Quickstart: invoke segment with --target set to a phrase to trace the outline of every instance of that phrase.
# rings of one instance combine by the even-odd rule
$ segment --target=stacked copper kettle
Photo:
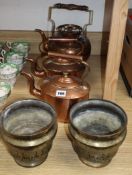
[[[68,116],[70,107],[77,102],[83,99],[87,99],[89,96],[89,87],[88,83],[85,82],[85,84],[79,77],[71,75],[68,73],[70,72],[65,69],[64,70],[62,65],[61,72],[61,74],[59,73],[58,76],[56,72],[54,75],[51,75],[49,69],[48,72],[45,68],[42,70],[35,70],[36,75],[42,76],[40,77],[44,79],[43,80],[41,84],[39,89],[35,87],[35,82],[33,77],[31,74],[24,71],[21,72],[21,74],[25,76],[29,81],[30,85],[30,93],[35,96],[41,99],[42,99],[50,104],[56,109],[58,116],[58,121],[63,122],[68,122]],[[60,59],[60,58],[63,59],[63,56],[59,57],[55,55],[53,56],[51,56],[50,59],[52,58],[56,60],[57,58]],[[78,58],[79,56],[73,56],[77,58],[77,63],[79,59],[80,64],[81,66],[81,59]],[[75,67],[73,70],[71,68],[71,73],[75,71]],[[71,57],[72,61],[73,59],[75,60],[76,59]],[[53,68],[52,73],[54,73],[54,69]],[[82,65],[84,62],[85,61],[82,61]],[[87,66],[87,63],[84,64]],[[65,54],[65,58],[66,60],[66,56]]]
[[[41,56],[46,55],[42,63],[42,70],[37,70],[37,60],[35,61],[32,59],[26,59],[32,63],[32,70],[34,74],[39,77],[43,78],[43,82],[41,84],[39,89],[35,87],[34,79],[32,75],[26,72],[22,71],[21,74],[25,76],[29,80],[30,86],[30,93],[44,100],[50,104],[56,109],[58,116],[58,121],[63,122],[68,122],[69,109],[72,105],[81,100],[89,97],[89,86],[86,82],[84,83],[81,79],[82,74],[84,71],[85,67],[88,67],[87,60],[89,58],[91,50],[91,45],[86,35],[86,31],[87,25],[91,24],[92,18],[92,11],[86,6],[82,6],[71,4],[63,4],[59,3],[49,8],[49,18],[52,22],[52,36],[47,39],[43,31],[38,30],[42,37],[42,42],[40,45]],[[60,9],[75,10],[80,10],[84,11],[89,12],[89,24],[87,24],[82,28],[79,26],[73,24],[69,24],[58,26],[55,31],[55,24],[51,17],[51,13],[54,8]]]
[[[42,38],[42,42],[40,44],[40,52],[43,54],[47,53],[49,51],[59,52],[60,53],[74,55],[81,55],[85,61],[89,58],[91,51],[91,45],[89,40],[87,36],[87,27],[92,24],[93,18],[93,11],[88,9],[90,8],[87,6],[78,5],[72,4],[64,4],[58,3],[51,7],[49,7],[48,21],[49,20],[52,24],[51,37],[49,37],[47,38],[45,34],[42,30],[38,29],[35,30],[40,33]],[[66,24],[60,25],[56,27],[54,20],[52,18],[52,10],[55,9],[63,9],[72,11],[76,10],[83,11],[88,13],[88,23],[86,24],[82,27],[78,25],[72,24]]]

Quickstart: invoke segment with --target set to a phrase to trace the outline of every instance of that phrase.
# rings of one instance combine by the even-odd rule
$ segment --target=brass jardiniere
[[[69,132],[72,143],[74,149],[81,161],[87,165],[94,167],[101,167],[106,165],[111,161],[113,157],[117,152],[119,147],[122,143],[125,138],[127,130],[127,117],[123,109],[114,103],[105,100],[91,99],[92,100],[88,100],[80,102],[76,104],[71,108],[70,115]]]
[[[22,100],[15,102],[12,104],[5,108],[1,114],[1,134],[7,148],[10,153],[18,164],[25,167],[33,167],[38,165],[45,161],[47,157],[57,130],[56,115],[56,113],[52,107],[48,104],[39,100],[32,99],[28,99],[26,100]]]

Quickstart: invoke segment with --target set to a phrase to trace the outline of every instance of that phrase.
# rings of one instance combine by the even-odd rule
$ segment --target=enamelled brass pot
[[[72,105],[77,102],[83,99],[85,99],[89,97],[89,85],[86,83],[82,83],[84,82],[80,79],[74,76],[69,76],[68,73],[63,73],[63,75],[58,75],[50,76],[44,79],[40,86],[40,89],[36,88],[35,85],[34,79],[32,75],[26,72],[22,71],[21,74],[25,76],[29,81],[30,85],[30,93],[35,96],[43,100],[44,100],[50,104],[56,109],[58,121],[63,122],[67,122],[68,120],[69,110]]]
[[[13,157],[18,164],[25,167],[33,167],[38,165],[45,161],[47,157],[57,130],[56,113],[54,109],[48,104],[42,101],[33,99],[25,99],[27,100],[22,100],[14,102],[3,110],[0,117],[1,117],[1,135],[9,152]]]
[[[92,24],[93,12],[92,10],[89,10],[89,7],[80,5],[70,4],[65,4],[57,3],[59,4],[55,4],[53,7],[49,7],[49,14],[48,19],[52,24],[52,28],[51,35],[52,36],[47,38],[45,34],[42,30],[38,29],[36,31],[40,33],[42,38],[42,42],[40,45],[40,50],[42,54],[44,54],[48,52],[46,51],[51,51],[65,54],[76,55],[80,55],[82,56],[84,61],[85,61],[89,58],[91,51],[91,45],[89,40],[87,36],[87,26]],[[89,15],[89,19],[87,24],[86,24],[82,27],[79,26],[74,24],[64,24],[57,27],[56,28],[55,23],[53,19],[51,18],[53,9],[58,9],[73,10],[71,11],[77,10],[87,12]]]
[[[73,147],[76,153],[77,153],[80,160],[87,165],[94,167],[101,167],[106,165],[111,161],[113,157],[117,152],[119,147],[125,139],[127,130],[127,117],[125,113],[122,108],[117,105],[116,104],[109,101],[96,99],[91,99],[89,100],[83,101],[76,104],[72,107],[70,111],[69,132]]]

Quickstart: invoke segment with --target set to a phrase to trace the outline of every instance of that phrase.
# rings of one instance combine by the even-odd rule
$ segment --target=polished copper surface
[[[31,70],[34,75],[38,77],[46,77],[48,75],[56,75],[61,74],[61,75],[65,72],[70,73],[72,75],[76,75],[74,76],[80,77],[82,76],[84,72],[86,67],[89,67],[88,63],[82,61],[82,57],[80,56],[74,55],[70,56],[72,55],[59,54],[61,53],[48,52],[48,56],[44,56],[42,62],[42,57],[40,56],[35,59],[30,58],[26,58],[26,62],[27,61],[31,63]],[[38,62],[41,58],[41,68],[38,68]]]
[[[43,61],[42,65],[43,63],[43,67],[45,67],[49,72],[48,76],[49,75],[53,75],[57,74],[58,75],[63,73],[61,72],[67,72],[71,74],[72,75],[76,75],[74,76],[80,77],[82,76],[85,70],[85,65],[82,64],[78,62],[75,62],[71,64],[65,64],[67,63],[62,64],[59,64],[53,61],[49,60],[45,61],[47,62]]]
[[[50,37],[46,37],[45,33],[42,30],[38,29],[35,31],[39,32],[42,38],[42,42],[40,44],[39,48],[42,55],[46,54],[49,51],[57,52],[65,54],[74,55],[80,55],[82,56],[84,61],[85,61],[89,58],[91,51],[91,45],[89,40],[87,36],[87,26],[92,24],[93,18],[93,11],[88,9],[90,8],[89,7],[72,4],[66,4],[58,3],[51,7],[49,7],[48,18],[52,25],[51,35]],[[75,10],[84,11],[88,13],[88,22],[83,27],[73,24],[65,24],[55,27],[55,23],[53,19],[51,18],[53,9],[64,9],[69,11],[70,10]]]
[[[84,83],[79,79],[73,76],[68,76],[67,73],[64,73],[64,75],[55,75],[51,77],[51,76],[44,79],[42,85],[41,83],[40,89],[35,88],[35,84],[34,79],[32,75],[23,71],[20,73],[25,76],[28,80],[30,84],[30,93],[35,96],[42,99],[50,104],[56,109],[58,117],[58,121],[63,122],[68,122],[69,118],[68,120],[69,111],[70,107],[75,103],[83,99],[85,99],[89,97],[89,85],[86,83]]]

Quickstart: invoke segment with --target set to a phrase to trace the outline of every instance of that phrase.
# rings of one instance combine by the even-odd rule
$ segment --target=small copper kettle
[[[81,56],[64,54],[56,53],[52,52],[48,52],[48,56],[44,58],[41,64],[41,69],[38,69],[38,64],[39,58],[43,58],[41,56],[36,58],[37,59],[27,58],[26,57],[26,61],[30,62],[31,64],[31,70],[34,75],[41,78],[42,76],[42,78],[48,75],[48,76],[57,75],[62,75],[63,72],[66,72],[72,75],[76,76],[80,78],[84,73],[87,67],[89,70],[89,64],[87,62],[83,61]]]
[[[42,38],[42,42],[40,44],[40,51],[42,55],[44,55],[49,51],[51,51],[65,54],[76,55],[80,55],[82,56],[84,61],[85,61],[89,58],[91,51],[91,45],[89,40],[87,36],[87,26],[92,24],[93,16],[93,11],[88,9],[90,8],[89,7],[80,5],[70,4],[64,4],[58,3],[51,7],[49,7],[48,21],[49,20],[52,24],[52,26],[51,37],[46,37],[45,33],[41,30],[39,29],[35,30],[40,33]],[[73,24],[66,24],[55,27],[55,23],[53,19],[51,18],[53,9],[57,9],[74,10],[78,10],[87,12],[89,14],[89,18],[88,23],[83,26],[83,27]]]
[[[32,75],[23,71],[20,73],[25,76],[29,81],[30,85],[30,93],[35,96],[47,102],[53,106],[56,110],[58,115],[58,121],[63,122],[68,122],[69,118],[68,120],[69,111],[70,107],[77,102],[83,99],[85,99],[89,97],[89,86],[87,83],[83,83],[82,80],[77,78],[73,76],[69,76],[68,73],[63,73],[63,75],[56,75],[45,78],[40,86],[40,89],[36,88],[34,79]]]

